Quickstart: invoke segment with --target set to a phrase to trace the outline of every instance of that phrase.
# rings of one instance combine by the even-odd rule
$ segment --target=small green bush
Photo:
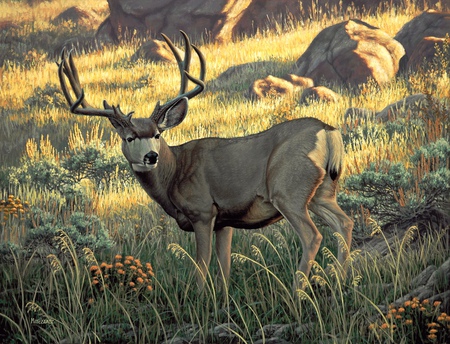
[[[31,108],[35,107],[44,110],[51,108],[67,108],[66,102],[60,88],[50,84],[46,84],[44,88],[38,87],[35,90],[33,95],[24,101],[24,106],[27,108]]]
[[[80,212],[73,212],[69,218],[68,223],[65,223],[50,213],[39,208],[33,207],[27,223],[29,230],[23,246],[29,252],[36,252],[45,256],[49,254],[59,255],[61,252],[57,238],[61,230],[65,232],[71,240],[77,252],[82,256],[82,251],[85,247],[89,248],[93,251],[108,249],[113,246],[113,241],[109,238],[109,234],[103,222],[96,215],[90,215]]]
[[[448,166],[450,159],[450,143],[442,138],[437,141],[425,145],[416,150],[410,159],[411,166],[407,167],[401,163],[393,163],[389,161],[384,161],[378,164],[373,163],[361,173],[349,176],[345,182],[345,187],[350,193],[339,195],[340,202],[344,208],[351,212],[358,212],[361,206],[366,209],[385,225],[393,224],[409,226],[413,224],[426,224],[433,223],[444,227],[450,223],[450,215],[444,210],[448,208],[448,201],[450,194],[450,171]]]

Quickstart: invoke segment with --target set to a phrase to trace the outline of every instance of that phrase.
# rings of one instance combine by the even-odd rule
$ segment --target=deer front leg
[[[225,291],[226,287],[230,273],[231,263],[231,246],[233,231],[233,227],[225,227],[221,229],[215,231],[216,237],[216,252],[218,260],[219,265],[219,269],[217,277],[218,285],[222,286]]]
[[[214,223],[214,219],[207,222],[200,221],[193,224],[195,236],[196,244],[196,251],[197,273],[197,283],[200,290],[203,290],[205,283],[211,258],[212,250],[212,236]]]

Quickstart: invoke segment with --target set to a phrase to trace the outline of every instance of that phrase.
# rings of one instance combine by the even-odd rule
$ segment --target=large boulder
[[[289,28],[299,20],[320,19],[338,11],[345,12],[350,5],[355,13],[364,12],[385,6],[385,1],[381,0],[370,1],[364,0],[319,0],[312,2],[308,0],[166,0],[107,0],[110,8],[110,15],[98,29],[96,38],[102,42],[117,43],[123,40],[129,40],[136,36],[142,36],[148,38],[156,38],[162,32],[172,38],[178,35],[179,30],[185,31],[194,41],[198,40],[220,42],[225,42],[235,37],[250,35],[262,30],[287,26]],[[394,4],[401,6],[401,0],[395,0]],[[433,2],[440,0],[429,0]]]
[[[165,41],[155,39],[151,39],[139,47],[139,48],[131,57],[131,61],[136,61],[140,59],[149,61],[158,62],[162,62],[177,63],[176,59],[168,45]],[[181,50],[175,47],[181,57],[185,54]]]
[[[405,49],[405,56],[401,64],[401,69],[409,68],[408,62],[413,55],[419,52],[414,53],[418,48],[423,49],[423,44],[428,43],[423,41],[426,37],[443,38],[447,35],[450,35],[450,13],[439,12],[432,10],[427,10],[404,25],[394,38],[402,44]],[[417,56],[415,58],[417,62]]]
[[[340,95],[328,88],[324,86],[316,86],[314,87],[306,88],[302,93],[300,97],[299,104],[307,105],[315,101],[321,101],[329,103],[333,103],[338,101],[341,97]]]
[[[401,44],[392,38],[385,32],[362,21],[353,19],[329,27],[321,31],[316,37],[302,56],[297,60],[295,74],[312,78],[317,86],[323,79],[328,82],[352,86],[356,86],[366,82],[371,78],[381,85],[391,80],[397,74],[400,60],[404,54],[404,50]]]
[[[429,36],[423,38],[416,46],[408,60],[406,64],[406,69],[410,71],[416,70],[419,68],[426,67],[426,64],[432,63],[436,56],[436,47],[438,47],[442,52],[447,38],[441,38]]]
[[[252,84],[249,89],[249,97],[252,99],[260,99],[271,96],[277,96],[288,95],[293,93],[300,88],[305,88],[312,87],[313,83],[312,79],[298,76],[291,74],[289,74],[281,78],[270,75],[264,78],[255,80]]]

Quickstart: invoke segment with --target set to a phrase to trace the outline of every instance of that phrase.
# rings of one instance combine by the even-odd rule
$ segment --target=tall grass
[[[178,230],[175,222],[134,183],[123,186],[109,185],[99,188],[87,182],[82,185],[83,197],[70,200],[63,195],[31,185],[6,186],[1,190],[0,199],[7,200],[10,193],[32,207],[39,207],[65,221],[74,210],[100,215],[116,244],[113,249],[80,253],[64,232],[58,234],[60,251],[44,257],[38,252],[5,251],[1,258],[0,295],[0,341],[32,343],[37,342],[140,342],[157,343],[179,336],[198,343],[253,342],[271,337],[268,325],[284,326],[280,336],[294,343],[352,343],[397,342],[397,338],[411,338],[407,328],[374,332],[369,326],[380,319],[387,323],[385,307],[407,292],[412,278],[429,265],[439,265],[448,258],[448,246],[442,238],[446,233],[419,234],[411,228],[404,238],[396,241],[385,256],[351,250],[348,263],[350,274],[345,279],[334,255],[339,241],[324,225],[319,226],[324,233],[323,247],[314,264],[315,277],[307,285],[305,292],[293,290],[296,269],[301,253],[299,239],[284,221],[261,230],[236,232],[233,239],[232,272],[228,288],[221,290],[216,285],[217,264],[212,264],[206,288],[200,292],[195,283],[194,236]],[[358,95],[339,88],[343,96],[337,104],[313,103],[309,106],[299,106],[295,97],[271,98],[254,102],[244,96],[251,82],[268,74],[280,76],[292,71],[292,65],[324,27],[349,18],[344,14],[319,21],[292,24],[287,30],[262,32],[225,45],[205,44],[200,47],[207,59],[207,88],[203,94],[190,102],[189,117],[177,128],[164,134],[170,145],[209,136],[233,137],[259,132],[276,123],[295,118],[312,116],[345,130],[360,130],[363,134],[346,142],[346,175],[357,173],[374,161],[386,160],[407,163],[412,152],[423,143],[413,132],[400,134],[393,139],[370,117],[363,123],[344,123],[344,111],[351,106],[379,110],[409,94],[412,86],[406,76],[400,76],[381,90],[369,82]],[[4,166],[19,166],[33,154],[40,154],[58,161],[72,147],[94,140],[119,155],[118,142],[107,122],[101,119],[73,116],[53,98],[49,99],[44,92],[58,86],[56,64],[38,54],[30,54],[28,63],[6,63],[1,70],[0,104],[1,162]],[[75,57],[89,103],[99,106],[104,98],[113,104],[121,104],[124,111],[135,111],[137,117],[150,115],[157,100],[164,101],[177,93],[179,74],[176,66],[142,61],[131,63],[128,59],[137,48],[135,43]],[[99,291],[93,279],[91,265],[114,264],[116,254],[129,255],[151,263],[156,273],[151,280],[154,291],[144,294],[135,294],[121,285]],[[36,24],[16,29],[24,36],[54,29],[46,21],[70,3],[53,1],[51,11],[46,2],[32,8],[21,3],[14,12],[9,0],[0,3],[0,13],[5,13],[19,23],[19,13],[26,13]],[[412,8],[404,11],[393,9],[361,16],[363,20],[393,35],[418,12]],[[26,235],[28,217],[14,217],[12,212],[0,225],[1,233],[8,233],[10,242],[20,243]],[[231,66],[247,64],[239,73],[220,76]],[[414,251],[407,249],[412,234],[417,238]],[[434,96],[448,96],[448,90],[438,88]],[[425,85],[424,79],[418,79],[415,92]],[[198,73],[198,63],[194,60],[192,74]]]

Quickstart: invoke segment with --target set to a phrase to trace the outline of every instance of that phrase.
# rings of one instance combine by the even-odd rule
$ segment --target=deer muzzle
[[[144,158],[144,164],[147,165],[153,165],[157,164],[158,160],[158,153],[154,152],[155,151],[151,151],[145,155]]]

